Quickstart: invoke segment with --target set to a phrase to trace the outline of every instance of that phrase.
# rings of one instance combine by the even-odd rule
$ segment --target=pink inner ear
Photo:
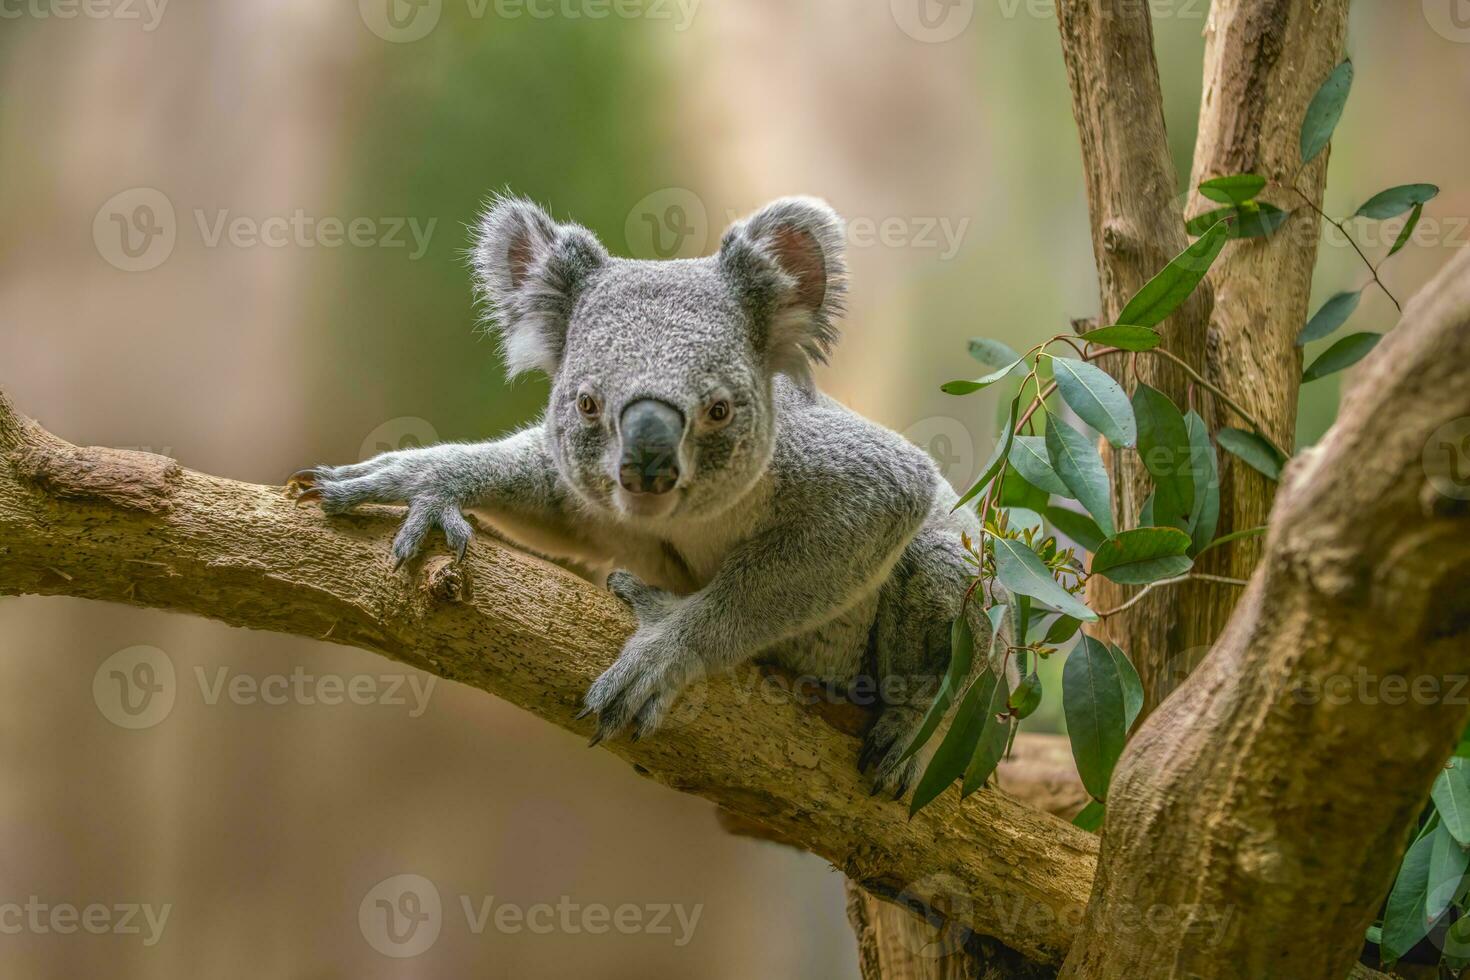
[[[807,231],[791,226],[782,226],[771,234],[770,246],[782,270],[796,280],[796,303],[814,311],[820,309],[825,297],[827,285],[827,275],[821,248],[816,238]]]
[[[517,288],[521,286],[530,270],[533,259],[533,249],[530,231],[523,229],[512,240],[506,253],[512,288]]]

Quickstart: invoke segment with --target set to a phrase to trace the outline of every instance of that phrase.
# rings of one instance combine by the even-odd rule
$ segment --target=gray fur
[[[364,502],[407,502],[410,510],[393,547],[400,562],[415,555],[436,526],[461,553],[471,533],[460,511],[473,510],[531,549],[611,571],[607,585],[636,612],[640,624],[615,663],[588,690],[585,707],[598,714],[597,740],[633,728],[636,737],[653,734],[688,684],[757,657],[841,686],[860,676],[874,677],[885,698],[860,762],[874,771],[875,789],[901,794],[910,786],[923,756],[899,763],[948,661],[950,622],[959,612],[971,572],[960,544],[960,531],[978,532],[973,512],[949,513],[956,498],[925,452],[814,390],[809,369],[831,349],[845,291],[842,221],[822,201],[782,199],[729,228],[715,257],[657,262],[611,258],[586,228],[557,224],[529,201],[499,197],[482,217],[473,258],[478,284],[500,329],[511,372],[540,367],[552,375],[551,399],[540,422],[502,440],[390,452],[363,463],[304,471],[294,485],[335,514]],[[676,489],[658,495],[627,493],[618,482],[621,407],[645,397],[674,406],[685,418]],[[978,641],[990,643],[986,617],[970,612]],[[719,423],[709,413],[717,400],[732,409]]]

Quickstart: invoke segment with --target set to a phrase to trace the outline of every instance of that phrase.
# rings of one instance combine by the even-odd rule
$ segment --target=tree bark
[[[1401,323],[1358,369],[1362,375],[1325,440],[1290,465],[1277,499],[1263,560],[1218,644],[1201,666],[1146,722],[1127,747],[1113,779],[1097,880],[1081,937],[1064,966],[1065,977],[1134,978],[1159,972],[1203,978],[1272,977],[1338,980],[1351,969],[1433,782],[1470,716],[1454,689],[1465,676],[1470,611],[1470,489],[1444,483],[1455,474],[1442,428],[1470,417],[1470,253],[1462,253],[1410,304]]]
[[[612,662],[635,623],[617,600],[556,567],[498,545],[481,534],[461,564],[437,554],[394,574],[388,545],[401,511],[384,507],[330,520],[314,508],[297,508],[278,489],[210,477],[151,454],[71,446],[15,412],[0,394],[0,594],[61,594],[193,613],[244,627],[294,633],[367,649],[496,694],[564,728],[590,734],[593,722],[575,718],[588,685]],[[1097,853],[1097,838],[995,791],[985,789],[962,802],[949,792],[911,820],[901,802],[871,797],[855,765],[859,745],[851,706],[819,704],[811,711],[796,702],[782,677],[746,668],[691,689],[660,736],[636,743],[622,738],[606,746],[639,771],[679,790],[704,796],[830,861],[851,878],[885,898],[943,909],[960,927],[995,938],[1029,959],[1059,964],[1086,901]]]

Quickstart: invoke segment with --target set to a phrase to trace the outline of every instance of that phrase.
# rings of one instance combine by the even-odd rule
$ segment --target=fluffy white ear
[[[522,198],[501,195],[490,202],[478,222],[472,256],[478,289],[487,302],[490,321],[499,328],[508,373],[512,376],[536,368],[554,374],[563,354],[567,327],[576,298],[608,260],[608,253],[592,233],[579,225],[555,223],[540,206]]]
[[[719,259],[723,273],[751,313],[757,332],[756,341],[771,370],[782,372],[809,389],[813,362],[824,362],[838,336],[835,321],[842,313],[846,284],[843,221],[823,200],[794,196],[774,201],[749,217],[730,226],[723,239]]]

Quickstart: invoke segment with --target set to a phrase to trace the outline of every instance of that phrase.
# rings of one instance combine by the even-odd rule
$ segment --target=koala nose
[[[684,417],[679,411],[666,403],[652,399],[641,399],[628,404],[621,416],[621,451],[619,481],[622,487],[631,493],[663,494],[674,488],[679,476],[677,453],[683,435]]]

